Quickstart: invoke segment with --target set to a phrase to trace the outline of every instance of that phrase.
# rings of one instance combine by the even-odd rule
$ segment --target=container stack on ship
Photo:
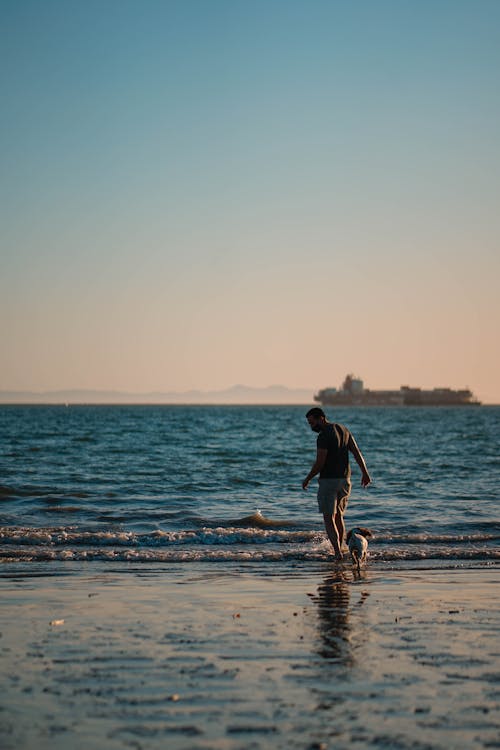
[[[407,386],[401,386],[399,390],[374,390],[366,389],[362,380],[349,373],[345,378],[340,390],[332,387],[322,389],[314,396],[314,400],[326,406],[334,405],[339,406],[477,406],[481,404],[469,389],[454,390],[447,387],[440,387],[429,390]]]

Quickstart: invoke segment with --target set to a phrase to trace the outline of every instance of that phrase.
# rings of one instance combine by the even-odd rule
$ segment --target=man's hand
[[[303,490],[306,490],[310,482],[316,475],[320,473],[325,463],[327,456],[328,451],[325,449],[317,448],[317,453],[315,462],[312,467],[311,470],[304,480],[302,484]]]
[[[371,482],[371,478],[367,471],[363,471],[361,479],[361,483],[363,487],[367,487]]]

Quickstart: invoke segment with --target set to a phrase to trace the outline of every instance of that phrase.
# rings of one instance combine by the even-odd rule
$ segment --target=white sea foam
[[[306,543],[292,543],[284,544],[230,546],[202,545],[132,547],[124,545],[110,545],[66,546],[33,544],[27,545],[0,545],[0,559],[16,561],[83,560],[90,561],[97,560],[172,563],[235,561],[234,562],[326,561],[332,558],[333,554],[331,546],[324,536],[318,536],[315,541],[310,540]],[[437,546],[411,547],[370,548],[368,565],[377,566],[389,563],[434,561],[439,562],[452,561],[459,563],[475,561],[493,563],[500,560],[500,550],[491,547],[453,546]],[[345,564],[350,564],[347,556]]]
[[[325,560],[332,556],[332,549],[324,533],[319,531],[250,527],[245,528],[226,526],[179,530],[157,530],[150,533],[141,533],[119,530],[81,530],[74,526],[37,528],[25,527],[0,527],[0,558],[21,561],[48,560],[115,560],[145,562],[173,562],[251,561],[255,562]],[[447,535],[437,534],[398,534],[378,533],[370,542],[369,557],[371,565],[415,561],[494,561],[500,559],[500,552],[494,544],[496,534]]]
[[[116,545],[150,547],[156,547],[178,545],[228,545],[251,544],[281,544],[313,541],[318,537],[318,532],[252,528],[236,528],[230,527],[204,528],[192,530],[166,531],[158,530],[148,534],[119,531],[82,531],[71,528],[57,528],[35,529],[28,527],[1,527],[0,532],[0,544],[39,544],[44,543],[51,546],[64,545]]]

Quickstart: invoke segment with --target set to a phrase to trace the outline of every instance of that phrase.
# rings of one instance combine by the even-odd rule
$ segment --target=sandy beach
[[[1,684],[0,739],[4,750],[40,748],[263,748],[462,748],[499,747],[498,682],[498,607],[495,601],[500,572],[492,569],[392,572],[364,571],[358,579],[348,565],[340,572],[328,564],[293,576],[250,569],[234,576],[216,569],[199,571],[179,565],[168,571],[116,565],[116,569],[57,564],[29,571],[21,566],[1,579]]]

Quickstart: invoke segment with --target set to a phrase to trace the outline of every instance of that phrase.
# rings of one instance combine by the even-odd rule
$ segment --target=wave
[[[500,540],[500,533],[496,532],[491,533],[481,532],[477,533],[447,534],[415,533],[411,534],[398,534],[387,532],[385,533],[377,533],[375,537],[370,540],[370,544],[386,544],[391,543],[402,544],[421,545],[441,543],[443,544],[464,543],[489,542]]]
[[[250,515],[240,518],[225,520],[209,521],[203,518],[203,525],[210,526],[214,525],[227,528],[232,527],[255,528],[266,529],[275,528],[291,528],[297,526],[296,522],[285,520],[272,519],[264,516],[259,509]]]
[[[157,530],[141,533],[115,528],[100,529],[82,528],[78,525],[34,527],[30,526],[0,526],[0,561],[25,562],[60,560],[89,561],[98,560],[109,561],[173,563],[206,562],[273,562],[328,561],[332,556],[332,549],[323,531],[292,528],[283,528],[284,522],[266,518],[258,513],[228,522],[236,525],[205,526],[178,530]],[[369,543],[369,563],[376,565],[407,563],[438,565],[445,563],[459,564],[464,563],[496,564],[500,559],[500,551],[495,543],[499,535],[492,528],[492,533],[450,534],[398,534],[386,532],[378,533]]]
[[[220,527],[178,531],[156,531],[142,534],[130,531],[83,531],[75,527],[49,527],[43,528],[21,527],[0,527],[0,544],[34,545],[42,543],[50,545],[106,545],[150,547],[181,545],[224,545],[310,542],[320,537],[319,532],[303,531],[290,531],[274,529],[250,527]]]
[[[33,493],[31,490],[25,489],[14,488],[10,486],[0,485],[0,498],[5,499],[14,499],[18,497],[30,497]]]
[[[141,533],[113,528],[104,530],[84,529],[76,525],[39,527],[25,526],[0,526],[0,543],[4,544],[95,545],[108,545],[144,547],[191,545],[201,545],[280,544],[304,543],[325,540],[325,533],[321,530],[297,529],[296,524],[264,518],[259,512],[243,518],[186,530],[157,530]],[[392,547],[419,546],[423,550],[439,546],[473,545],[493,543],[500,538],[499,534],[482,532],[466,534],[407,534],[377,533],[370,541],[370,548],[385,547],[389,555]],[[67,507],[66,511],[79,509]]]
[[[69,498],[85,499],[90,497],[90,493],[80,490],[76,490],[72,492],[59,491],[53,488],[33,486],[28,486],[20,488],[4,485],[0,485],[0,499],[9,500],[16,500],[20,498],[26,498],[37,499],[42,498],[49,502],[63,502]]]
[[[239,563],[292,562],[324,562],[334,559],[328,544],[310,548],[298,548],[283,550],[208,549],[206,548],[178,550],[158,549],[133,549],[99,548],[93,549],[65,548],[61,549],[46,547],[0,549],[0,559],[4,562],[73,561],[115,561],[145,563],[184,563],[235,562]],[[418,553],[402,550],[370,555],[367,565],[376,564],[422,562],[436,563],[440,561],[457,565],[468,562],[495,564],[500,558],[500,552],[496,550],[451,550],[436,550],[432,555],[422,551]],[[344,562],[349,565],[347,557]]]

